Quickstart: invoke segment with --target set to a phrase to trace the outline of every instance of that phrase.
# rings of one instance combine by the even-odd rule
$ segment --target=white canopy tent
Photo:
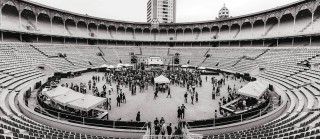
[[[58,86],[58,87],[52,90],[44,92],[44,95],[48,97],[50,99],[51,99],[58,96],[63,95],[70,91],[72,89],[70,89],[66,87]]]
[[[67,106],[68,103],[79,99],[85,96],[84,94],[76,92],[72,90],[70,92],[69,90],[66,94],[62,95],[59,96],[52,99],[55,102],[64,106]]]
[[[104,64],[100,66],[103,68],[107,68],[109,66],[105,64]]]
[[[129,64],[125,64],[122,66],[127,67],[133,67],[133,65]]]
[[[253,81],[255,82],[250,82],[246,85],[240,89],[238,91],[239,94],[242,95],[255,98],[258,99],[263,95],[268,88],[268,84],[261,83],[260,81]]]
[[[188,68],[190,66],[188,65],[182,65],[181,68]]]
[[[160,84],[167,83],[165,84],[170,83],[170,80],[166,77],[162,75],[159,76],[155,78],[154,77],[154,82]]]
[[[114,69],[115,67],[116,66],[110,65],[106,67],[109,69]]]
[[[105,98],[97,97],[90,95],[86,94],[88,95],[85,95],[81,98],[76,100],[69,103],[68,102],[68,107],[75,108],[73,109],[78,109],[82,111],[88,111],[95,108],[96,107],[104,103],[107,99]]]

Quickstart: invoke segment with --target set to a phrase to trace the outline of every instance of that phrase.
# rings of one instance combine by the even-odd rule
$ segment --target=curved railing
[[[70,130],[74,132],[78,132],[88,134],[92,134],[104,136],[108,136],[131,137],[140,137],[146,132],[146,127],[145,122],[140,122],[140,125],[134,125],[138,122],[113,121],[109,121],[105,120],[102,122],[98,120],[94,119],[80,117],[76,117],[68,114],[50,110],[46,109],[46,112],[40,111],[40,114],[32,110],[25,105],[25,92],[22,92],[18,95],[19,107],[24,114],[28,117],[40,123],[65,130]],[[287,98],[282,96],[282,104],[277,108],[270,112],[264,111],[271,104],[269,99],[255,108],[246,113],[240,115],[236,115],[232,117],[220,118],[213,120],[212,119],[195,121],[188,122],[189,127],[191,127],[190,132],[205,134],[210,133],[210,134],[227,132],[234,131],[238,129],[248,128],[269,122],[273,120],[277,117],[281,115],[287,106]]]
[[[226,117],[222,117],[215,119],[213,119],[199,120],[187,122],[191,129],[192,128],[196,128],[213,127],[218,126],[231,124],[235,123],[240,122],[258,117],[260,117],[268,113],[266,110],[270,105],[270,98],[255,108],[246,112],[242,114],[238,114]]]

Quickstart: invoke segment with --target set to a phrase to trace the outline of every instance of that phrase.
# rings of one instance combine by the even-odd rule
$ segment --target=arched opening
[[[169,39],[169,37],[167,35],[167,30],[165,29],[160,29],[159,34],[157,40],[168,41]]]
[[[148,41],[154,38],[151,38],[150,29],[149,28],[145,28],[143,31],[143,33],[142,38],[143,36],[142,40],[147,40]]]
[[[196,35],[192,34],[192,29],[190,28],[185,28],[184,33],[184,37],[179,39],[180,40],[195,40],[195,36]]]
[[[309,9],[305,9],[300,11],[299,11],[297,15],[296,14],[295,28],[295,32],[308,32],[312,31],[312,14],[310,10]]]
[[[127,27],[126,32],[126,34],[129,40],[135,39],[134,38],[133,31],[134,33],[134,31],[132,27]]]
[[[286,14],[282,16],[280,20],[280,24],[279,29],[280,27],[279,31],[279,34],[286,35],[295,33],[294,32],[294,16],[293,18],[292,14]]]
[[[64,24],[63,19],[59,16],[54,16],[52,19],[52,33],[58,35],[62,35],[64,32]]]
[[[256,20],[253,24],[252,36],[255,38],[260,37],[263,35],[264,35],[264,24],[263,20],[259,19],[261,20]]]
[[[181,40],[182,37],[183,39],[183,29],[182,28],[178,28],[176,31],[176,37],[175,35],[176,40]]]
[[[2,11],[2,21],[1,26],[4,28],[16,30],[19,30],[20,29],[19,18],[19,13],[17,9],[14,4],[10,1],[8,3],[3,6]]]
[[[97,37],[97,25],[94,23],[89,23],[88,28],[90,38],[91,37]]]
[[[194,28],[193,31],[194,37],[195,35],[195,40],[198,40],[201,32],[200,28]]]
[[[38,20],[37,29],[41,31],[43,33],[50,33],[51,29],[51,23],[50,23],[51,21],[49,16],[46,12],[42,11],[38,16]]]
[[[265,30],[263,34],[263,36],[271,36],[278,35],[278,19],[276,17],[273,17],[269,18],[266,22]]]
[[[109,37],[108,34],[107,26],[103,24],[100,24],[98,27],[98,31],[99,29],[98,34],[98,35],[100,38],[107,39]]]
[[[28,8],[27,8],[23,10],[21,14],[21,23],[23,28],[30,31],[35,31],[37,30],[36,21],[36,16],[32,10]]]
[[[232,24],[230,30],[230,37],[231,39],[235,39],[239,33],[240,31],[240,25],[238,24]]]
[[[70,36],[71,35],[75,35],[76,33],[76,22],[75,21],[71,19],[67,19],[65,22],[66,29]]]
[[[210,28],[208,27],[203,27],[202,29],[202,33],[200,33],[200,35],[198,39],[201,40],[210,40],[212,36],[210,33]]]
[[[217,39],[218,37],[219,31],[219,27],[217,26],[213,26],[211,29],[211,38],[213,39]]]
[[[159,34],[159,30],[156,28],[155,28],[151,30],[152,40],[156,41]]]
[[[313,27],[312,25],[313,29],[311,30],[315,31],[319,31],[320,29],[320,19],[319,21],[320,15],[320,6],[318,6],[315,11],[314,14],[314,18]]]
[[[169,40],[175,40],[175,30],[173,28],[169,28],[171,29],[168,29],[168,36]]]
[[[230,38],[229,33],[229,26],[228,25],[224,25],[220,28],[220,32],[218,38],[221,39],[229,39]]]
[[[108,34],[110,37],[108,38],[115,38],[116,31],[116,27],[112,25],[111,24],[108,28]]]
[[[250,22],[244,22],[241,27],[241,30],[237,37],[238,38],[252,38],[252,33],[251,29],[252,31],[252,26]]]
[[[78,21],[77,26],[77,36],[86,37],[88,36],[87,25],[84,21]]]
[[[142,29],[140,28],[136,28],[134,34],[134,39],[139,40],[142,38]],[[139,44],[138,43],[138,45],[139,45]]]
[[[125,28],[123,26],[119,26],[117,29],[117,31],[116,35],[117,33],[116,38],[123,39],[127,39],[126,33],[125,32]]]

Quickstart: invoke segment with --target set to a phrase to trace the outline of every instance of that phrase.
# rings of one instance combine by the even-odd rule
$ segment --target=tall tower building
[[[176,0],[149,0],[147,4],[147,22],[151,22],[155,20],[158,20],[159,23],[175,23],[176,21]]]

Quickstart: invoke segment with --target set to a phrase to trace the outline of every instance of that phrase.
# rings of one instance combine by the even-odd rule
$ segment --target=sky
[[[147,0],[30,0],[32,1],[51,6],[56,8],[78,13],[83,14],[110,19],[139,22],[146,22],[147,18]],[[177,0],[177,22],[193,22],[200,21],[213,20],[217,17],[219,10],[223,7],[224,3],[229,10],[231,16],[236,16],[248,14],[273,8],[287,4],[297,1],[298,0]]]

